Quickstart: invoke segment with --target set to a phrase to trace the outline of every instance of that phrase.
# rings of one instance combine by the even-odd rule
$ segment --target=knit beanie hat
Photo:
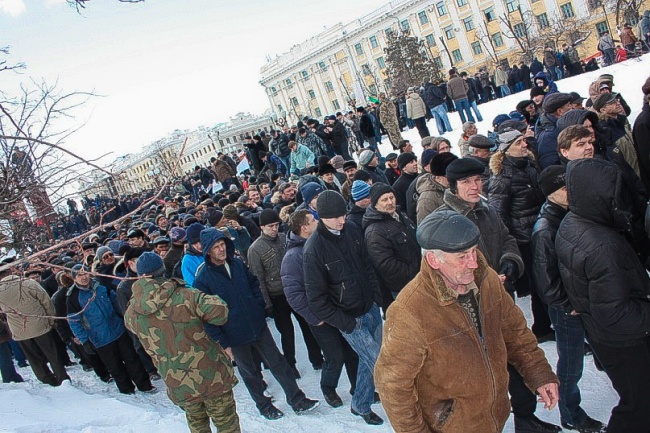
[[[85,266],[81,264],[77,264],[71,268],[71,274],[73,279],[76,278],[80,270],[85,270],[83,271],[88,272],[88,268]]]
[[[359,180],[355,180],[352,185],[351,190],[351,194],[353,202],[357,202],[369,196],[370,194],[370,185],[366,182]]]
[[[97,260],[101,260],[106,253],[113,253],[113,251],[107,246],[102,246],[97,249],[96,256]]]
[[[381,196],[387,193],[393,193],[394,195],[394,190],[388,185],[381,182],[372,185],[370,189],[371,204],[374,208]]]
[[[359,180],[365,182],[372,180],[372,178],[368,172],[362,169],[357,171],[353,177],[353,181]]]
[[[200,242],[200,233],[205,227],[201,224],[197,222],[195,222],[185,229],[186,233],[187,239],[190,244],[194,244]]]
[[[546,93],[542,87],[535,86],[531,89],[530,94],[531,99],[535,97],[535,96],[546,95]]]
[[[398,161],[398,166],[400,170],[408,164],[413,161],[417,161],[417,157],[411,152],[403,152],[405,153],[401,153],[397,159]]]
[[[305,203],[309,205],[313,199],[315,197],[323,192],[323,187],[319,183],[313,182],[309,182],[302,186],[300,190]]]
[[[540,188],[546,197],[563,187],[566,186],[566,168],[561,165],[552,165],[543,170],[540,175],[538,181]]]
[[[421,166],[424,167],[428,166],[433,158],[437,155],[437,151],[436,151],[432,149],[425,149],[422,153],[420,159]]]
[[[220,222],[223,217],[223,213],[215,208],[211,207],[206,210],[205,215],[206,219],[210,226],[215,226]]]
[[[459,158],[457,156],[449,152],[445,152],[436,155],[431,161],[429,165],[430,171],[432,175],[437,176],[446,176],[446,172],[448,165]]]
[[[238,218],[238,214],[236,206],[232,204],[228,204],[230,205],[225,206],[223,210],[223,217],[227,219],[233,220]]]
[[[517,130],[509,128],[499,134],[498,139],[500,144],[498,150],[501,152],[505,153],[512,143],[518,138],[523,135]]]
[[[173,227],[170,231],[169,236],[172,243],[175,243],[182,242],[186,241],[186,232],[183,228],[177,227]]]
[[[271,209],[264,209],[260,214],[259,219],[259,223],[260,227],[276,223],[280,223],[282,222],[278,214],[275,210]]]
[[[335,169],[337,169],[337,170],[342,168],[345,162],[343,156],[339,155],[335,155],[330,161],[330,162]]]
[[[159,276],[164,274],[165,270],[162,258],[157,254],[153,252],[149,251],[142,254],[138,259],[136,267],[139,276],[148,275],[155,277]]]
[[[374,153],[373,151],[367,149],[363,151],[362,151],[359,157],[359,165],[364,166],[368,164],[373,158],[375,154]]]
[[[318,196],[316,209],[319,219],[326,218],[337,218],[346,215],[347,211],[345,200],[338,191],[328,190],[323,192]]]
[[[473,222],[463,215],[451,210],[438,210],[425,217],[416,230],[416,237],[420,247],[429,250],[441,250],[448,253],[462,252],[478,244],[480,237],[480,233],[478,228]]]
[[[118,255],[120,248],[124,243],[123,241],[119,240],[112,240],[107,243],[107,245],[115,255]]]

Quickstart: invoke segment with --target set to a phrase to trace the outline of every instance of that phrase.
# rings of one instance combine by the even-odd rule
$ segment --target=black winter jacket
[[[366,209],[360,207],[353,203],[348,204],[348,209],[346,217],[346,223],[350,222],[356,225],[361,230],[363,222],[363,217],[365,213]]]
[[[287,233],[286,253],[282,261],[280,273],[284,291],[288,303],[294,311],[301,315],[310,325],[317,326],[321,321],[313,314],[309,308],[305,289],[303,267],[303,250],[307,240],[291,232]]]
[[[415,234],[415,225],[398,207],[399,222],[389,214],[380,212],[371,206],[366,209],[363,219],[363,229],[366,246],[379,281],[382,286],[391,292],[398,292],[410,282],[420,270],[421,256],[420,249]]]
[[[538,184],[538,173],[531,160],[527,158],[514,158],[506,155],[499,164],[498,152],[492,158],[490,164],[493,173],[489,180],[488,193],[489,204],[493,206],[510,232],[520,245],[529,243],[532,229],[536,221],[542,204],[545,200]]]
[[[546,305],[572,310],[572,308],[561,279],[555,247],[555,238],[561,222],[569,211],[554,203],[547,201],[541,209],[539,218],[534,227],[531,237],[531,244],[533,259],[532,276],[538,293]]]
[[[642,343],[650,334],[650,278],[624,235],[630,228],[629,216],[626,212],[619,210],[617,193],[620,189],[622,181],[620,172],[613,163],[598,159],[580,159],[569,163],[567,167],[567,184],[570,211],[561,223],[555,242],[562,280],[572,306],[580,315],[588,337],[598,342],[612,346],[628,346]]]
[[[331,232],[320,221],[317,229],[306,242],[303,252],[303,270],[305,278],[305,286],[309,308],[317,318],[346,333],[352,332],[356,325],[356,318],[368,312],[374,303],[380,306],[382,302],[380,289],[360,228],[352,224],[346,224],[338,235]]]
[[[634,145],[637,153],[641,179],[644,183],[646,190],[650,191],[650,106],[648,103],[644,103],[641,113],[639,114],[634,123],[633,130]]]
[[[429,82],[424,85],[424,90],[422,94],[422,98],[427,106],[430,108],[434,108],[441,104],[445,103],[445,96],[443,92],[434,84]]]
[[[410,186],[413,182],[418,176],[417,172],[416,174],[409,174],[405,172],[402,172],[401,176],[397,179],[393,185],[394,195],[395,193],[396,201],[397,205],[402,209],[407,209],[407,192]]]

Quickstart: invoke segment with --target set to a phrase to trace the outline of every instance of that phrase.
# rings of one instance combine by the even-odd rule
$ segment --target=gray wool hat
[[[470,137],[468,141],[469,146],[480,149],[490,149],[496,146],[495,145],[494,141],[483,135],[477,134]]]
[[[373,158],[375,156],[373,151],[371,150],[365,149],[367,150],[362,151],[360,155],[359,156],[359,165],[364,166],[368,164]]]
[[[498,150],[501,152],[506,152],[507,150],[514,141],[522,135],[520,131],[513,129],[508,128],[504,131],[498,135],[499,146]]]
[[[478,244],[480,237],[480,233],[478,227],[470,220],[466,217],[452,210],[440,210],[432,213],[426,217],[418,226],[416,232],[417,241],[421,248],[429,250],[441,250],[448,253],[455,253],[464,251]]]
[[[101,260],[105,254],[109,253],[113,253],[113,251],[107,246],[102,246],[97,249],[96,256],[97,260]]]

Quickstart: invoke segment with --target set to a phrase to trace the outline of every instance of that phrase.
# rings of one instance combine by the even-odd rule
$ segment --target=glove
[[[518,276],[518,267],[516,263],[511,260],[505,259],[501,264],[499,274],[505,275],[508,282],[513,283],[517,280]]]
[[[269,307],[265,309],[265,317],[269,318],[273,318],[274,316],[274,309],[273,307]]]
[[[91,340],[87,340],[87,341],[83,343],[83,347],[85,352],[89,355],[94,355],[96,354],[94,345],[89,341]]]

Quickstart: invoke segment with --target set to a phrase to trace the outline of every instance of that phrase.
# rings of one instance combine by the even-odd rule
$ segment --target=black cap
[[[555,192],[566,185],[566,168],[561,165],[552,165],[543,170],[540,175],[538,181],[540,188],[546,197]]]
[[[449,210],[438,210],[428,215],[418,226],[416,232],[416,237],[420,247],[429,250],[441,250],[448,253],[455,253],[464,251],[478,244],[480,237],[480,232],[478,228],[471,220],[455,211]]]
[[[446,176],[448,181],[452,182],[475,175],[482,175],[485,171],[485,166],[480,162],[473,158],[462,158],[454,161],[449,164],[446,171]]]
[[[398,167],[401,169],[413,161],[417,161],[417,157],[413,153],[409,152],[403,152],[405,153],[401,153],[397,159],[398,161]]]
[[[434,156],[429,163],[430,173],[436,176],[446,176],[446,172],[448,165],[459,158],[457,156],[449,152],[443,152],[445,153],[440,153]]]
[[[483,135],[475,134],[469,138],[468,143],[470,147],[481,149],[490,149],[496,146],[494,141]]]
[[[395,153],[393,152],[386,155],[385,159],[386,161],[390,161],[394,160],[398,158],[398,155]]]
[[[394,190],[388,185],[382,182],[378,182],[373,184],[370,189],[371,204],[374,208],[381,196],[388,193],[393,193],[394,195]]]
[[[337,218],[346,215],[347,211],[347,206],[344,198],[338,192],[331,190],[327,190],[318,195],[316,208],[319,219],[326,218]]]
[[[552,113],[568,103],[572,102],[572,95],[565,93],[553,93],[546,96],[543,101],[542,106],[543,110],[547,113]]]

